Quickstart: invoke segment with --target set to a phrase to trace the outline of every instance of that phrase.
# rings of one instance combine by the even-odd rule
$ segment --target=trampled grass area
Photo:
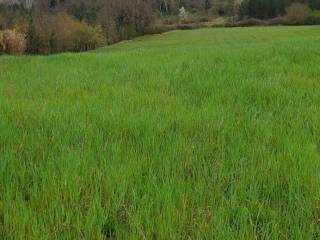
[[[0,57],[0,239],[242,239],[320,239],[320,27],[271,27],[258,28],[210,29],[167,33],[163,35],[145,37],[89,53],[56,55],[52,56]]]

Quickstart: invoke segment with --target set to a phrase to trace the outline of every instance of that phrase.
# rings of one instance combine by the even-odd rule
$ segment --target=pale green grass
[[[211,29],[179,32],[141,38],[89,53],[56,55],[52,56],[0,57],[0,239],[255,239],[320,239],[320,27],[271,27],[258,28]]]

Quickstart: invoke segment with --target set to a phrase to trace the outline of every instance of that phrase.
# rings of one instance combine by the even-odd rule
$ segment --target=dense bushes
[[[187,30],[198,29],[206,26],[200,23],[190,23],[188,24],[180,24],[176,25],[176,29],[181,30]]]
[[[22,9],[8,8],[4,8],[0,6],[0,30],[11,29],[16,29],[20,32],[24,32],[28,24],[28,15],[26,11]]]
[[[272,18],[254,18],[246,16],[242,16],[241,8],[240,7],[239,12],[241,20],[234,22],[228,23],[227,27],[228,26],[248,26],[271,25],[291,25],[314,24],[320,24],[320,11],[318,10],[311,11],[308,5],[300,3],[294,3],[287,7],[283,16],[279,16]]]
[[[75,52],[93,49],[106,44],[106,36],[100,25],[88,24],[85,20],[81,21],[63,11],[40,11],[38,8],[28,12],[23,9],[14,7],[3,9],[0,8],[0,30],[3,29],[0,50],[1,53],[11,54],[21,54],[26,50],[27,53],[36,54],[48,54],[60,52],[71,51]],[[16,29],[16,31],[8,31],[5,29]]]
[[[19,33],[14,30],[6,30],[4,31],[0,31],[0,54],[15,54],[17,55],[22,54],[25,52],[26,46],[26,42],[25,37],[23,34]]]
[[[233,25],[239,27],[256,26],[267,25],[267,21],[259,19],[253,18],[248,18],[250,19],[245,19],[237,22]]]
[[[288,10],[286,9],[291,5],[294,7],[289,11],[297,11],[302,9],[300,4],[300,6],[295,4],[301,3],[309,3],[311,8],[317,5],[311,3],[311,0],[307,1],[301,0],[242,0],[241,5],[239,9],[240,13],[239,13],[241,17],[257,18],[262,19],[267,19],[274,18],[278,16],[285,15]],[[320,2],[319,0],[312,0],[312,1],[316,1]]]
[[[109,0],[105,1],[101,4],[102,8],[98,12],[97,16],[97,20],[107,34],[108,38],[108,43],[112,43],[132,38],[136,36],[146,34],[148,29],[154,24],[154,14],[150,0]]]
[[[305,24],[306,22],[307,17],[310,11],[309,7],[306,5],[299,3],[295,3],[291,5],[286,9],[286,14],[285,19],[287,23],[288,24],[297,25],[301,24]]]
[[[239,21],[233,21],[229,22],[224,26],[229,27],[241,27],[260,26],[270,26],[281,25],[285,25],[286,23],[285,18],[283,17],[277,17],[270,19],[266,19],[262,20],[262,19],[251,18],[243,19]]]
[[[64,13],[57,13],[59,14],[41,15],[32,18],[29,29],[27,33],[28,47],[28,52],[33,53],[49,54],[50,53],[70,51],[84,51],[96,48],[105,44],[106,40],[102,30],[100,26],[93,27],[82,21],[82,22]]]
[[[307,24],[320,24],[320,10],[314,10],[316,11],[311,11],[308,15],[306,21]]]

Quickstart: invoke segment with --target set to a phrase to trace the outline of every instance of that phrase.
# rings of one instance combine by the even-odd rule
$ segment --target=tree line
[[[248,18],[267,19],[285,15],[288,7],[294,4],[301,4],[291,12],[302,14],[301,6],[307,7],[303,11],[320,9],[320,0],[0,0],[0,45],[0,52],[8,52],[16,46],[23,48],[29,53],[39,54],[47,54],[66,51],[83,51],[96,48],[105,44],[109,44],[140,35],[151,33],[158,33],[168,30],[168,25],[178,24],[184,21],[207,21],[215,17],[220,16],[239,20]],[[185,16],[181,19],[181,13],[188,14],[189,20]],[[24,39],[25,43],[20,43],[21,39]],[[318,13],[314,14],[316,18]]]
[[[253,17],[261,19],[265,19],[272,18],[285,14],[288,7],[292,5],[292,4],[299,3],[303,5],[307,6],[311,9],[315,10],[316,9],[320,9],[320,0],[244,0],[241,5],[240,14],[242,17],[246,16]]]

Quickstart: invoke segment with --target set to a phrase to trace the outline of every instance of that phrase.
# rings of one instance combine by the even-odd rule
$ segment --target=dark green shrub
[[[190,30],[197,29],[205,27],[205,25],[198,23],[192,23],[188,24],[181,24],[177,25],[177,29],[180,30]]]
[[[308,14],[306,22],[308,23],[306,24],[320,24],[320,10],[314,10],[316,11],[312,11]]]

